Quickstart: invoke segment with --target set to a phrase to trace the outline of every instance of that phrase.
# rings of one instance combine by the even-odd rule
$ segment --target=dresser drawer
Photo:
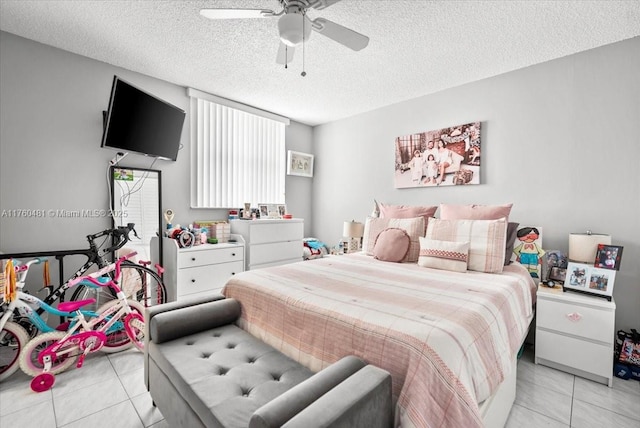
[[[560,364],[610,379],[612,375],[613,353],[613,345],[608,346],[562,335],[537,328],[536,333],[535,353],[536,359],[541,359]]]
[[[537,326],[547,329],[586,338],[590,340],[613,344],[613,336],[615,315],[614,311],[565,302],[543,299],[538,299],[537,310]]]
[[[250,246],[250,265],[254,265],[266,263],[272,263],[289,259],[298,259],[298,261],[302,261],[303,249],[303,245],[301,240],[295,241],[264,244]]]
[[[301,222],[284,222],[280,223],[251,224],[249,244],[255,244],[284,241],[299,240],[303,238],[304,230],[304,224]]]
[[[237,261],[243,261],[243,247],[232,247],[230,248],[215,248],[197,251],[186,251],[178,253],[178,266],[181,268],[185,268]]]
[[[244,264],[242,259],[234,262],[212,265],[178,269],[177,290],[177,297],[179,297],[205,291],[222,288],[231,276],[244,270]]]

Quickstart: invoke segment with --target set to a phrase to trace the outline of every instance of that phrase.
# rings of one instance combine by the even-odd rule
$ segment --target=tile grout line
[[[570,407],[570,411],[569,426],[572,427],[573,423],[573,411],[575,396],[576,390],[575,392],[576,384],[576,377],[574,374],[573,378],[572,393],[572,398]]]
[[[126,394],[128,398],[128,400],[133,408],[140,422],[143,427],[147,427],[139,412],[135,405],[133,404],[132,397],[130,397],[129,393],[126,388],[113,362],[109,356],[110,355],[106,355],[107,358],[115,373],[118,380]],[[127,373],[122,373],[125,374]]]

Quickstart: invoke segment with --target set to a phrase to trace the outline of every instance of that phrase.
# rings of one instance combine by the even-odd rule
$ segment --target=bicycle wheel
[[[39,335],[27,343],[19,357],[20,361],[20,368],[27,374],[33,377],[40,375],[44,369],[44,365],[40,362],[38,357],[41,351],[52,345],[66,336],[66,332],[54,331]],[[79,350],[78,346],[68,341],[58,352],[58,357],[52,363],[49,373],[53,374],[57,374],[66,370],[74,364],[78,357]]]
[[[125,318],[125,326],[127,333],[135,347],[142,352],[144,352],[145,330],[144,317],[139,314],[133,313]]]
[[[121,264],[121,276],[119,284],[120,287],[128,298],[138,301],[145,307],[161,304],[166,302],[166,290],[161,278],[153,271],[143,266],[130,262],[126,261]],[[115,293],[108,287],[95,288],[82,284],[78,284],[72,296],[72,300],[82,300],[92,298],[96,300],[95,304],[83,307],[83,309],[97,311],[97,308],[112,300],[116,299]]]
[[[118,322],[119,326],[113,326],[109,329],[116,331],[105,332],[107,339],[101,350],[106,353],[113,353],[122,351],[128,349],[133,345],[126,331],[124,316]],[[109,313],[115,314],[118,311],[119,307],[115,307],[121,302],[118,300],[113,300],[106,303],[97,310],[98,314]],[[129,299],[127,301],[134,314],[138,314],[142,317],[144,317],[144,308],[139,302]],[[93,328],[98,331],[101,327],[101,326],[107,323],[110,318],[107,318]]]
[[[19,357],[21,352],[29,341],[29,336],[25,329],[18,324],[11,322],[7,322],[0,333],[0,382],[12,375],[19,368]]]

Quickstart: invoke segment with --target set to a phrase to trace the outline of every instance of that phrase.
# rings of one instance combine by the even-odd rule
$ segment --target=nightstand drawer
[[[614,338],[613,336],[615,317],[614,311],[570,303],[544,299],[538,299],[537,312],[537,326],[550,330],[556,331],[606,343],[613,343]]]
[[[238,260],[243,261],[243,247],[233,247],[228,248],[211,249],[200,251],[190,251],[180,252],[178,255],[178,265],[181,268],[185,268],[230,262]]]
[[[613,345],[607,346],[538,329],[536,333],[535,353],[536,359],[541,359],[560,364],[610,379],[612,375],[613,355]],[[543,365],[545,361],[541,361]]]

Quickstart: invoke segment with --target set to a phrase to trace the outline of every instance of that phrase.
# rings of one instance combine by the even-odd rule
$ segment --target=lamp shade
[[[362,238],[364,231],[364,227],[363,223],[352,221],[344,222],[343,229],[343,237],[356,238]]]
[[[600,234],[587,232],[585,233],[571,233],[569,241],[569,259],[572,261],[584,263],[594,263],[598,245],[599,244],[611,245],[611,236],[606,234]]]
[[[281,41],[287,45],[293,47],[301,43],[309,38],[312,26],[310,22],[305,22],[306,16],[301,13],[288,13],[280,17],[278,23],[278,27]]]

